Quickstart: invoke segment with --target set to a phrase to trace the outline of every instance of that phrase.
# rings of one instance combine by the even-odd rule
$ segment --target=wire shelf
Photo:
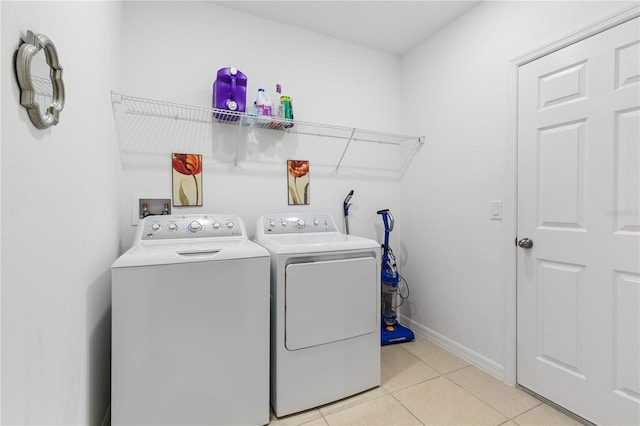
[[[258,117],[250,114],[133,97],[112,92],[112,103],[123,161],[151,154],[161,155],[176,152],[200,153],[218,163],[229,163],[255,169],[281,168],[282,162],[291,159],[309,160],[313,164],[314,172],[322,171],[391,177],[401,177],[424,141],[424,137],[400,135],[298,120]]]

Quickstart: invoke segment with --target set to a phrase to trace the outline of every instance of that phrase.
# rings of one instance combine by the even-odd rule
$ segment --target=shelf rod
[[[353,135],[356,130],[357,129],[353,129],[351,135],[347,137],[347,136],[332,135],[315,133],[288,129],[284,132],[298,135],[319,137],[320,138],[325,137],[333,139],[338,139],[352,141],[350,140],[369,143],[376,143],[384,145],[390,145],[397,146],[403,143],[405,141],[399,142],[393,142],[371,139],[357,138],[353,138]],[[407,138],[407,140],[413,140],[413,138]]]
[[[353,128],[350,136],[348,141],[339,160],[335,170],[337,174],[344,158],[352,140],[353,140],[353,136],[356,132],[356,128]]]
[[[400,176],[402,177],[408,168],[413,158],[423,144],[424,144],[425,138],[426,137],[422,136],[418,138],[418,143],[415,144],[411,149],[410,153],[406,157],[403,163],[400,168]]]
[[[147,112],[142,112],[130,110],[126,110],[125,113],[127,114],[141,116],[159,118],[165,118],[174,120],[178,120],[196,122],[203,123],[208,124],[206,123],[211,123],[211,120],[191,118],[182,117],[177,114],[173,115]]]

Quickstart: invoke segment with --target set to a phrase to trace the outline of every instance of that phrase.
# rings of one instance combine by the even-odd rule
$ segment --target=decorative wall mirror
[[[56,48],[49,38],[43,35],[27,31],[25,41],[19,48],[16,59],[16,70],[18,81],[21,91],[21,104],[25,107],[32,122],[37,128],[45,129],[59,122],[59,116],[64,106],[65,97],[64,86],[62,78],[62,67],[59,62]],[[45,106],[45,110],[41,110],[40,104]]]

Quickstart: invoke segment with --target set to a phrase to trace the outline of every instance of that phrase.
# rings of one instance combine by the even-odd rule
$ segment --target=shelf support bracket
[[[111,94],[111,102],[115,104],[115,103],[120,104],[122,103],[122,95],[118,93],[115,93],[112,89]]]
[[[345,147],[336,167],[335,172],[337,173],[339,170],[343,160],[346,154],[353,139],[353,137],[357,129],[353,128],[350,135]]]

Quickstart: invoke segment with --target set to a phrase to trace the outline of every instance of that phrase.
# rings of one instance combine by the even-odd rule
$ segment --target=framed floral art
[[[309,161],[305,160],[287,160],[287,167],[288,203],[290,205],[310,205],[310,186],[309,165]]]
[[[203,206],[202,193],[202,155],[198,154],[192,154],[172,153],[172,189],[173,206],[179,207],[184,206]]]

